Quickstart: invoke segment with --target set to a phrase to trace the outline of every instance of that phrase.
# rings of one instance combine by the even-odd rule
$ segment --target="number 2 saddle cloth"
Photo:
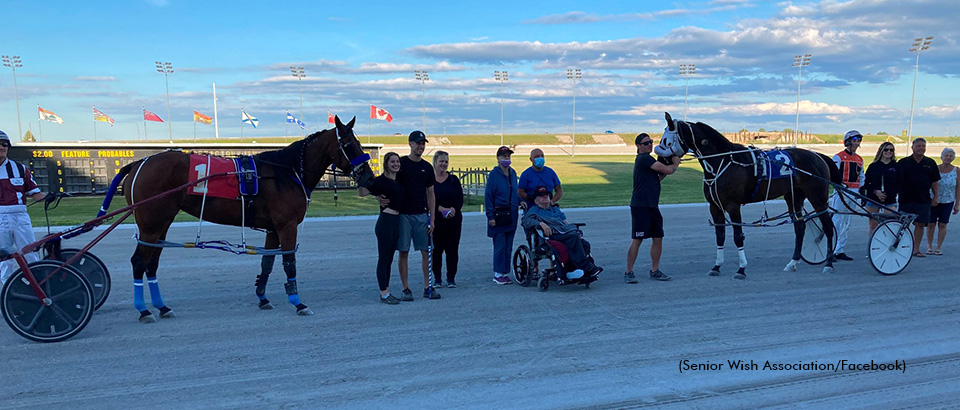
[[[211,175],[215,177],[187,188],[187,194],[230,199],[238,199],[242,196],[255,196],[258,191],[258,177],[255,162],[251,156],[242,156],[235,158],[225,158],[208,155],[190,154],[189,182],[193,182]]]

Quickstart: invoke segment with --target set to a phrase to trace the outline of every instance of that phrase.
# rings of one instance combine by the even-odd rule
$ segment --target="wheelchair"
[[[527,288],[535,281],[541,292],[549,290],[550,282],[555,282],[559,285],[584,285],[588,289],[591,283],[597,280],[597,276],[585,274],[581,277],[576,279],[568,279],[567,274],[577,269],[570,259],[566,248],[562,243],[548,239],[540,227],[530,230],[524,229],[527,243],[518,247],[513,254],[512,263],[515,282]],[[582,240],[585,253],[590,261],[593,262],[588,241]],[[574,223],[582,239],[582,232],[580,228],[586,225],[585,223]]]

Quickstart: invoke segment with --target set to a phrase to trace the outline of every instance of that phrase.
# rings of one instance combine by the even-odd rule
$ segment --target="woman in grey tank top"
[[[952,164],[956,155],[954,150],[950,148],[944,148],[941,154],[941,163],[938,167],[940,174],[939,189],[937,199],[939,204],[931,210],[931,220],[927,227],[928,255],[943,255],[941,248],[947,233],[947,226],[951,215],[957,214],[960,209],[960,202],[956,201],[960,193],[960,187],[957,183],[958,175],[960,175],[960,169]],[[935,226],[938,230],[936,247],[933,246],[934,232]]]

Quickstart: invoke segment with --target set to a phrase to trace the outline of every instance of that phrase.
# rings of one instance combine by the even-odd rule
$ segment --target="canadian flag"
[[[328,123],[335,123],[335,115],[328,111]]]
[[[390,113],[383,109],[372,105],[370,107],[370,118],[375,119],[384,120],[388,122],[392,122],[393,117]]]

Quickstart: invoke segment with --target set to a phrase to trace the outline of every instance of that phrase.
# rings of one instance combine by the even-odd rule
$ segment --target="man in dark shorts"
[[[623,280],[627,283],[638,283],[633,268],[643,239],[652,238],[652,243],[650,251],[651,261],[650,278],[654,280],[667,281],[672,278],[658,269],[662,251],[663,225],[663,219],[658,207],[661,188],[660,181],[667,175],[673,174],[677,169],[680,163],[680,158],[673,156],[668,159],[671,165],[665,165],[657,161],[651,154],[653,150],[653,140],[647,133],[640,133],[635,140],[638,154],[635,161],[633,177],[633,191],[630,206],[632,220],[631,241],[627,255],[627,265]]]
[[[399,209],[400,217],[399,240],[397,250],[399,251],[398,264],[403,290],[401,294],[401,301],[413,301],[414,297],[408,283],[408,259],[411,241],[415,249],[421,251],[424,282],[423,297],[429,299],[440,299],[440,295],[431,284],[429,274],[428,236],[432,235],[434,224],[435,197],[434,195],[435,173],[429,162],[421,159],[427,140],[423,131],[413,131],[409,136],[410,154],[400,158],[401,167],[396,180],[403,190],[403,203]]]
[[[930,222],[931,208],[936,205],[938,196],[940,175],[938,166],[934,160],[924,156],[927,142],[922,138],[916,138],[912,144],[912,155],[897,161],[903,173],[903,184],[898,198],[900,212],[916,214],[914,233],[913,254],[917,257],[926,257],[919,250],[923,235],[925,225]]]

